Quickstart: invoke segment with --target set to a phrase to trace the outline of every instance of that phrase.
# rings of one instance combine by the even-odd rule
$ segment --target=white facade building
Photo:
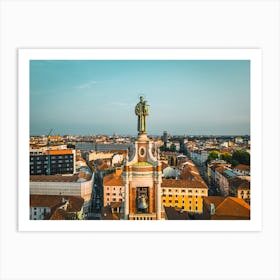
[[[75,196],[79,196],[84,199],[84,203],[83,207],[84,209],[84,213],[87,214],[91,205],[91,199],[94,177],[94,172],[90,179],[85,181],[77,177],[79,176],[30,176],[30,195],[46,195]]]

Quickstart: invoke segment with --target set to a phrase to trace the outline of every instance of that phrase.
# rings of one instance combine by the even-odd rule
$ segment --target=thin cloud
[[[87,82],[80,85],[76,86],[77,89],[88,89],[97,84],[97,81],[93,80],[91,80]]]
[[[113,102],[109,105],[112,106],[126,106],[127,107],[131,105],[131,104],[123,102]]]

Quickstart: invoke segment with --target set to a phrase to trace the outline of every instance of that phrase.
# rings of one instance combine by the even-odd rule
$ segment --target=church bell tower
[[[147,103],[141,95],[140,101],[135,108],[135,113],[138,118],[138,139],[134,142],[132,154],[126,158],[124,165],[123,176],[125,188],[124,220],[159,220],[163,218],[163,211],[161,201],[161,189],[162,177],[161,164],[159,156],[159,149],[154,142],[151,141],[147,136],[146,118],[149,114],[149,108]]]

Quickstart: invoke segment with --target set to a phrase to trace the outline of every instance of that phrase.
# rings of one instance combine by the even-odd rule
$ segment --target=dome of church
[[[176,178],[177,173],[175,168],[169,167],[165,167],[167,168],[163,169],[163,177],[166,178]]]

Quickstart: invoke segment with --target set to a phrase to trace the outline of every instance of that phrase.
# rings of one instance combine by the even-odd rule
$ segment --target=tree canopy
[[[242,150],[236,150],[232,155],[232,160],[234,160],[238,162],[240,164],[250,165],[250,153],[246,152],[248,151]]]
[[[221,154],[220,155],[218,151],[211,151],[208,156],[207,163],[218,158],[232,164],[233,167],[239,164],[251,165],[250,164],[250,153],[244,150],[235,150],[231,156],[231,154],[226,152],[226,153]]]
[[[219,152],[215,150],[210,152],[209,151],[207,162],[210,162],[211,161],[219,158]]]

